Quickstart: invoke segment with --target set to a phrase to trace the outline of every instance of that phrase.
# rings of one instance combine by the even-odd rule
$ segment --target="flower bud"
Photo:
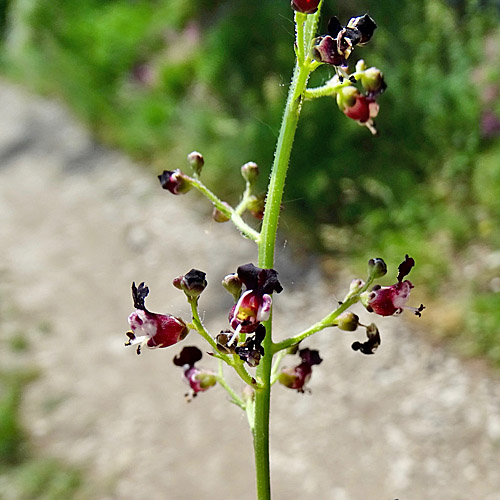
[[[340,329],[344,331],[355,331],[359,324],[359,317],[355,314],[351,312],[346,311],[339,316],[336,320],[336,326]]]
[[[362,59],[360,59],[356,64],[355,68],[356,72],[362,72],[366,70],[366,64],[364,60]]]
[[[317,11],[320,0],[291,0],[291,6],[295,11],[306,14],[311,14]]]
[[[359,293],[363,287],[364,287],[365,283],[363,280],[357,279],[353,279],[350,284],[348,293],[347,294],[344,300],[345,301],[346,301],[351,297]]]
[[[348,85],[348,86],[341,88],[336,95],[336,99],[339,109],[344,112],[348,109],[352,107],[356,104],[356,100],[360,97],[359,91],[354,86]]]
[[[245,181],[249,183],[249,184],[253,184],[256,180],[259,174],[259,169],[258,165],[254,162],[248,162],[242,166],[241,169],[241,174]]]
[[[216,341],[218,350],[225,353],[230,354],[234,354],[237,346],[238,339],[237,335],[236,338],[231,330],[227,330],[225,331],[221,331],[216,337]]]
[[[225,277],[222,281],[222,285],[228,292],[232,294],[236,302],[237,302],[241,294],[242,286],[243,284],[237,274],[230,274]]]
[[[265,207],[265,196],[252,196],[247,206],[252,216],[259,220],[263,219]]]
[[[212,218],[215,222],[219,223],[223,223],[229,221],[230,217],[214,206],[214,208],[212,214]],[[223,202],[227,207],[231,208],[228,203]]]
[[[382,277],[386,275],[387,271],[387,266],[383,259],[379,258],[373,258],[368,261],[368,269],[369,277],[374,279]]]
[[[188,177],[183,174],[178,168],[177,170],[173,171],[168,171],[166,170],[161,174],[158,177],[163,189],[170,191],[173,195],[183,194],[187,192],[191,189],[191,184]]]
[[[201,153],[200,153],[196,151],[192,151],[187,157],[188,162],[192,168],[195,174],[199,176],[201,173],[204,163],[204,159]]]
[[[380,70],[374,67],[370,67],[361,74],[360,78],[363,88],[367,90],[368,94],[372,96],[381,94],[385,90],[387,86],[384,79],[383,75]]]
[[[201,294],[208,284],[205,278],[206,277],[206,273],[195,269],[191,269],[187,274],[179,276],[173,280],[173,285],[177,288],[184,291],[184,292],[188,298],[197,298]]]

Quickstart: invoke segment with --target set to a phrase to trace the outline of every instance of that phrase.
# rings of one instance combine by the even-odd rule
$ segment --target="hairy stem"
[[[303,96],[311,72],[316,66],[308,56],[296,62],[279,135],[268,188],[264,217],[258,245],[259,256],[258,265],[262,268],[274,268],[274,256],[279,218],[287,171],[302,104]],[[263,387],[255,391],[255,403],[253,435],[257,482],[257,500],[270,500],[271,496],[269,446],[269,429],[271,378],[273,355],[272,326],[272,314],[270,319],[264,323],[266,330],[266,336],[262,344],[265,352],[257,369],[257,378]],[[298,29],[298,35],[305,33],[304,47],[308,49],[315,34],[321,5],[316,14],[308,15],[305,24]],[[301,16],[296,16],[296,22],[303,21]],[[299,57],[306,56],[299,49]],[[301,39],[298,45],[302,45]]]

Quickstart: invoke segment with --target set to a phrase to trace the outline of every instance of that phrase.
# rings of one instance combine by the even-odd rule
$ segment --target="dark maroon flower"
[[[351,18],[346,27],[342,27],[337,17],[331,18],[328,25],[328,35],[321,36],[316,39],[313,51],[313,57],[318,61],[336,66],[345,66],[348,58],[356,45],[360,45],[368,42],[377,26],[371,17],[366,14],[363,16]]]
[[[254,332],[262,321],[266,321],[270,315],[272,301],[271,294],[274,292],[281,293],[282,287],[278,280],[278,273],[272,269],[262,269],[257,267],[252,264],[248,264],[239,267],[237,271],[237,276],[245,286],[246,290],[240,297],[238,301],[232,309],[229,315],[229,320],[231,327],[237,332],[249,333]]]
[[[259,323],[253,337],[248,338],[244,343],[239,346],[235,347],[234,352],[244,361],[250,366],[253,367],[257,366],[260,362],[261,357],[264,356],[264,349],[261,344],[265,337],[266,331],[265,326]]]
[[[195,366],[195,363],[202,359],[202,353],[196,346],[187,346],[182,349],[180,354],[173,358],[173,363],[178,366],[183,367],[185,380],[189,384],[191,391],[185,396],[189,401],[199,393],[207,390],[216,384],[217,380],[215,374],[207,370],[201,369]]]
[[[322,361],[318,351],[306,348],[299,351],[299,355],[302,361],[298,366],[291,368],[283,368],[277,380],[283,385],[291,389],[294,389],[302,393],[304,392],[304,387],[311,377],[313,365],[319,365]]]
[[[190,298],[195,298],[199,296],[207,286],[206,273],[192,268],[189,272],[174,279],[172,284],[177,288],[184,291],[186,295]]]
[[[320,0],[291,0],[291,6],[295,11],[307,14],[311,14],[317,11]]]
[[[178,168],[177,170],[173,171],[164,170],[158,177],[163,189],[170,191],[173,195],[183,194],[187,192],[191,189],[191,184],[188,177],[183,174]]]
[[[363,343],[358,342],[354,342],[351,346],[353,350],[358,351],[358,350],[362,353],[367,355],[374,354],[381,342],[380,335],[378,329],[376,325],[373,323],[366,327],[366,334],[368,340]]]
[[[124,345],[137,345],[137,354],[141,354],[141,347],[145,346],[149,348],[164,348],[175,344],[184,339],[189,332],[189,329],[182,319],[173,316],[168,314],[159,314],[148,311],[145,306],[145,299],[149,293],[148,287],[142,282],[137,288],[134,282],[132,285],[132,293],[134,304],[136,311],[131,314],[128,319],[131,329],[127,334],[129,339]]]
[[[400,265],[398,269],[397,283],[393,285],[384,287],[377,285],[369,292],[364,292],[361,296],[361,301],[365,306],[369,312],[374,312],[379,315],[384,316],[388,316],[401,313],[405,308],[413,311],[415,315],[420,316],[424,306],[421,304],[418,308],[406,306],[413,284],[408,280],[403,280],[404,277],[408,275],[415,263],[413,259],[406,255],[405,260]]]

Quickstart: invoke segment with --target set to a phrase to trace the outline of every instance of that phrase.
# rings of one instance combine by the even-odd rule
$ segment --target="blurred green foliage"
[[[488,138],[480,126],[485,112],[500,113],[498,82],[498,4],[482,0],[360,0],[345,2],[325,1],[322,31],[330,14],[345,21],[368,10],[379,26],[371,43],[353,53],[384,71],[389,90],[380,98],[381,111],[377,123],[381,137],[374,137],[341,114],[333,99],[321,99],[304,106],[291,163],[284,206],[285,224],[293,218],[297,234],[308,244],[336,255],[348,255],[357,260],[379,254],[395,266],[407,252],[417,259],[418,282],[425,279],[431,293],[440,294],[445,286],[464,289],[463,296],[456,297],[458,309],[473,308],[474,283],[469,286],[461,270],[466,264],[470,248],[480,246],[487,252],[499,247],[500,212],[499,147],[495,134]],[[194,148],[202,152],[206,160],[204,178],[234,203],[240,164],[255,160],[265,173],[269,171],[293,62],[293,22],[288,0],[147,0],[5,0],[0,3],[0,25],[4,31],[3,69],[42,91],[62,96],[102,139],[153,165],[155,169],[185,167],[185,155]],[[319,85],[332,75],[331,67],[318,69],[309,86]],[[500,325],[489,332],[500,343]],[[498,90],[496,96],[486,99],[487,88]],[[484,292],[498,301],[498,292],[491,290]],[[488,50],[488,39],[496,40],[492,50]],[[500,267],[489,271],[500,276]]]
[[[81,484],[80,473],[52,459],[42,458],[35,456],[29,442],[29,437],[22,425],[22,420],[20,416],[20,407],[23,391],[27,384],[37,376],[32,372],[11,370],[0,372],[0,498],[8,498],[14,500],[64,500],[76,498]]]

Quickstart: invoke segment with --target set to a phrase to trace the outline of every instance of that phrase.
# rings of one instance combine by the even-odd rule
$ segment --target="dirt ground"
[[[255,499],[251,440],[243,412],[228,403],[224,392],[216,387],[187,405],[182,395],[187,391],[178,368],[170,362],[181,347],[144,352],[141,356],[123,345],[131,306],[130,282],[146,280],[151,290],[149,309],[190,318],[183,294],[171,286],[171,279],[195,267],[206,272],[210,284],[201,301],[206,326],[214,333],[226,327],[231,298],[218,285],[223,276],[255,258],[253,244],[242,239],[230,225],[214,224],[199,207],[206,207],[194,193],[177,198],[160,189],[154,176],[121,155],[98,146],[58,103],[40,99],[5,82],[0,84],[0,298],[8,312],[2,319],[2,338],[27,334],[31,348],[23,354],[12,354],[2,340],[1,364],[19,359],[39,368],[41,375],[29,388],[22,411],[35,443],[44,453],[84,468],[93,484],[92,499],[121,500]],[[405,317],[377,319],[384,340],[376,356],[368,357],[351,350],[350,344],[364,335],[326,331],[307,344],[320,350],[324,362],[314,370],[310,394],[301,395],[278,386],[274,391],[272,413],[272,464],[274,499],[369,500],[500,500],[500,378],[425,342]],[[326,314],[336,298],[329,291],[314,260],[299,264],[291,260],[288,248],[279,248],[277,269],[285,290],[275,301],[277,329],[283,336],[294,333]],[[193,332],[183,344],[202,344]],[[337,296],[344,294],[347,283],[338,284]],[[376,318],[362,312],[367,323]],[[214,366],[209,358],[201,365]]]

